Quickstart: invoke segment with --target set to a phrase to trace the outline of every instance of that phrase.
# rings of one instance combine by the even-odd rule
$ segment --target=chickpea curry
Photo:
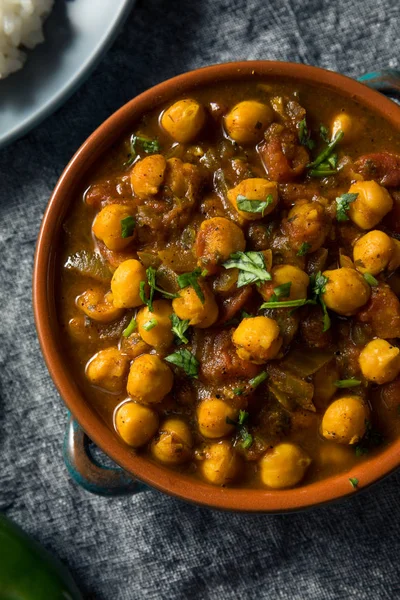
[[[400,203],[400,137],[382,118],[331,90],[279,79],[242,81],[198,89],[145,115],[92,171],[81,194],[72,205],[65,222],[59,264],[58,312],[65,352],[85,397],[129,447],[157,462],[217,485],[280,489],[320,480],[339,472],[349,473],[349,486],[357,486],[357,465],[400,436]]]

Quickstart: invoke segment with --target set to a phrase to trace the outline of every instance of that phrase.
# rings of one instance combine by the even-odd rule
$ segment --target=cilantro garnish
[[[312,245],[307,242],[303,242],[300,247],[297,253],[296,252],[297,256],[302,256],[306,255],[312,246]]]
[[[135,228],[136,222],[133,216],[129,216],[121,220],[121,237],[123,238],[127,238],[132,236]]]
[[[157,319],[153,318],[151,318],[151,319],[143,324],[143,326],[142,326],[145,331],[149,331],[155,327],[158,323]]]
[[[246,212],[253,213],[261,213],[264,217],[264,212],[274,201],[273,194],[268,194],[265,201],[255,200],[250,199],[244,196],[239,194],[237,197],[236,201],[238,209]]]
[[[222,264],[226,269],[237,268],[239,269],[239,274],[237,284],[238,288],[246,285],[255,283],[258,285],[262,282],[271,280],[271,275],[266,269],[265,264],[265,260],[262,252],[248,251],[250,252],[238,252],[231,254],[229,260]]]
[[[257,387],[264,381],[268,378],[268,376],[267,372],[264,371],[260,373],[260,374],[253,378],[249,380],[249,385],[254,389]]]
[[[297,308],[306,305],[311,304],[315,305],[316,301],[312,299],[297,299],[299,300],[277,301],[268,301],[264,303],[260,306],[260,309],[265,309],[286,308]]]
[[[123,330],[122,334],[124,337],[128,337],[135,331],[137,327],[137,323],[135,317],[132,317],[130,322],[127,327]]]
[[[320,136],[325,143],[329,143],[329,135],[328,128],[322,124],[321,123],[319,133],[320,131]]]
[[[279,298],[285,298],[289,297],[291,288],[292,282],[287,282],[273,289],[273,293],[269,301],[272,302],[278,301]]]
[[[316,275],[312,275],[310,279],[311,288],[314,295],[314,299],[319,301],[322,307],[324,315],[323,318],[323,332],[326,332],[330,327],[331,323],[328,311],[325,303],[321,295],[326,292],[326,285],[330,280],[319,271]]]
[[[361,380],[353,379],[355,378],[349,378],[351,379],[339,380],[334,381],[334,385],[339,388],[347,388],[356,387],[360,385],[361,385]]]
[[[147,282],[150,289],[148,298],[146,297],[146,293],[145,288],[146,284],[145,280],[140,282],[140,288],[139,295],[143,303],[147,305],[151,313],[153,309],[153,302],[154,292],[157,291],[163,295],[166,298],[171,299],[179,297],[177,294],[170,293],[164,290],[156,285],[156,269],[152,267],[148,267],[146,270]]]
[[[247,449],[252,445],[253,441],[253,436],[249,432],[247,428],[246,423],[248,419],[249,413],[243,410],[239,410],[238,421],[234,421],[228,417],[226,419],[226,423],[236,426],[239,436],[241,439],[241,444],[242,448]]]
[[[202,290],[198,281],[198,278],[203,276],[203,272],[199,266],[194,271],[186,273],[179,275],[177,279],[179,287],[182,289],[191,286],[194,290],[201,301],[204,305],[205,299],[204,294]]]
[[[233,391],[234,394],[238,396],[242,395],[244,393],[244,389],[242,388],[234,388]]]
[[[357,478],[353,477],[349,478],[349,480],[353,488],[357,488],[359,481]]]
[[[158,140],[140,136],[133,134],[130,139],[129,146],[130,144],[130,153],[127,160],[122,166],[129,166],[133,163],[135,159],[137,154],[136,149],[136,145],[139,145],[146,154],[156,153],[160,151],[160,145]]]
[[[180,343],[188,344],[188,338],[184,334],[189,327],[189,320],[181,320],[174,312],[170,317],[172,324],[171,330],[175,334]]]
[[[356,200],[358,196],[358,193],[346,193],[336,198],[336,203],[337,207],[336,216],[337,221],[342,222],[350,220],[347,214],[350,207],[350,204]]]
[[[315,142],[311,139],[310,138],[310,133],[308,127],[307,128],[306,118],[303,118],[298,124],[298,137],[300,144],[306,147],[311,150],[315,147]]]
[[[193,354],[189,350],[185,349],[181,349],[176,352],[164,358],[166,361],[179,367],[183,369],[188,376],[196,378],[198,377],[199,362]]]
[[[367,272],[363,274],[363,276],[364,278],[371,287],[375,287],[379,285],[379,283],[377,279],[371,274]]]
[[[336,166],[337,162],[337,158],[336,154],[332,159],[333,151],[337,145],[342,139],[345,133],[341,130],[336,133],[333,139],[328,141],[326,137],[327,147],[310,163],[306,167],[310,169],[309,175],[313,177],[325,177],[337,173]]]

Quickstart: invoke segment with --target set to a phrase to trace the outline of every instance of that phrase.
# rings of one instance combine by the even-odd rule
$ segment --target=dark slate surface
[[[49,195],[67,161],[90,133],[115,110],[139,92],[164,79],[195,67],[236,59],[279,59],[310,63],[355,76],[379,68],[400,66],[399,0],[227,0],[178,1],[139,0],[116,43],[85,85],[56,113],[29,135],[0,153],[0,257],[1,318],[0,323],[0,445],[2,461],[0,473],[0,508],[67,563],[87,597],[102,600],[208,599],[225,600],[261,598],[303,600],[393,599],[400,596],[399,552],[400,548],[399,473],[366,492],[339,504],[299,514],[271,516],[249,516],[220,513],[198,508],[151,491],[130,498],[108,499],[94,497],[80,489],[68,478],[60,453],[67,414],[43,364],[34,329],[31,306],[31,275],[35,240]]]

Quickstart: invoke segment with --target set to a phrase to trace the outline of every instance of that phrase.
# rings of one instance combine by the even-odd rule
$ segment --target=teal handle
[[[90,450],[91,441],[80,426],[70,414],[64,439],[63,456],[67,469],[71,477],[75,482],[86,490],[94,494],[105,496],[117,496],[137,493],[148,488],[146,486],[134,478],[126,471],[116,465],[111,467],[100,464],[93,456]]]
[[[385,70],[368,73],[359,77],[358,81],[384,94],[400,100],[400,71],[392,69],[387,69]]]

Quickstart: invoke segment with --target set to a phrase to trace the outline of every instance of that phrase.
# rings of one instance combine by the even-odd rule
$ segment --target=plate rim
[[[58,109],[71,97],[91,74],[115,40],[122,26],[137,0],[122,0],[121,6],[117,10],[115,16],[90,53],[68,79],[63,86],[36,110],[3,135],[0,133],[0,150],[17,140],[28,133]]]

